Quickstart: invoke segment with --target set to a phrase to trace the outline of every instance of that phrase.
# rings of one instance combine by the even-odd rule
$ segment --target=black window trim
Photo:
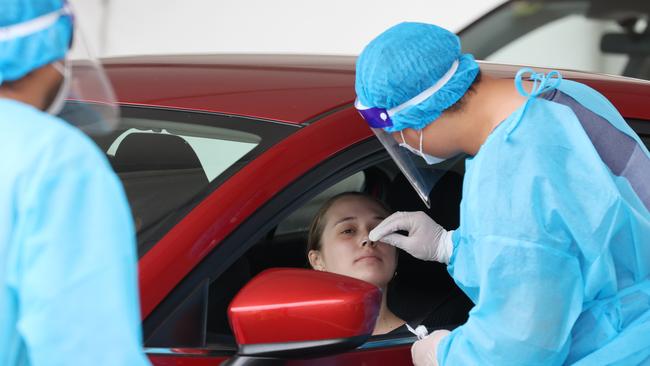
[[[639,137],[644,138],[650,138],[650,121],[642,120],[641,119],[625,118],[625,119],[628,124],[636,133]]]

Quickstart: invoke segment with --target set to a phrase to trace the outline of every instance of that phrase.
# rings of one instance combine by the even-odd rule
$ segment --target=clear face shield
[[[101,65],[88,48],[79,25],[75,23],[71,48],[65,60],[58,62],[60,66],[54,65],[62,72],[63,80],[57,98],[61,98],[66,102],[57,109],[56,100],[52,103],[56,115],[90,135],[106,134],[114,130],[120,119],[119,110],[113,90]],[[61,10],[64,12],[63,16],[72,16],[72,12],[68,4]]]
[[[393,160],[428,208],[432,208],[429,196],[431,191],[435,185],[452,166],[459,160],[460,156],[445,160],[440,159],[438,163],[432,164],[427,162],[424,157],[410,151],[408,147],[402,146],[404,142],[401,138],[399,133],[388,133],[383,128],[393,126],[390,116],[397,112],[390,110],[386,110],[381,108],[371,107],[365,107],[357,100],[354,105],[358,111],[366,121],[375,135],[387,151]],[[411,149],[416,150],[418,147],[411,146]]]
[[[62,81],[50,105],[46,108],[46,112],[56,115],[89,134],[102,134],[112,131],[119,122],[119,111],[112,88],[100,63],[95,59],[87,46],[80,28],[75,22],[72,9],[66,1],[62,8],[26,21],[0,28],[0,42],[11,42],[23,39],[22,43],[29,43],[27,39],[31,36],[50,29],[62,29],[62,21],[68,21],[72,29],[72,38],[69,51],[64,59],[56,61],[51,64],[61,75]]]

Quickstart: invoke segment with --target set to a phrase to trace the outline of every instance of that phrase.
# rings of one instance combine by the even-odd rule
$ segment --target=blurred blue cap
[[[443,28],[434,25],[422,23],[405,22],[394,26],[385,31],[368,44],[357,59],[355,88],[358,100],[362,105],[389,110],[399,106],[438,84],[446,76],[452,75],[433,94],[416,104],[408,106],[391,116],[392,126],[383,128],[388,132],[400,131],[406,128],[421,129],[439,117],[441,113],[459,100],[468,90],[479,71],[479,67],[471,54],[461,54],[460,40],[455,34]]]
[[[0,82],[18,80],[33,70],[53,62],[64,58],[70,47],[73,28],[73,19],[67,3],[62,0],[0,0]]]

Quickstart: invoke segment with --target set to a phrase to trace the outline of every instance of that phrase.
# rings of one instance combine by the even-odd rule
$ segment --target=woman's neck
[[[382,300],[380,309],[372,335],[378,335],[385,334],[399,327],[405,323],[405,321],[395,315],[387,306],[387,292],[385,288],[382,291]]]

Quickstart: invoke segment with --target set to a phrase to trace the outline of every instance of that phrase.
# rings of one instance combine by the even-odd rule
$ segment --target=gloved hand
[[[422,260],[435,261],[448,264],[453,248],[452,240],[451,239],[453,231],[448,231],[431,219],[426,213],[420,211],[418,212],[396,212],[384,220],[369,233],[369,239],[373,241],[381,241],[404,250],[413,256]],[[395,232],[400,230],[407,231],[409,236],[402,235]]]
[[[450,333],[448,330],[438,330],[421,340],[416,341],[411,348],[412,359],[414,366],[438,366],[437,357],[437,346],[442,339]]]

